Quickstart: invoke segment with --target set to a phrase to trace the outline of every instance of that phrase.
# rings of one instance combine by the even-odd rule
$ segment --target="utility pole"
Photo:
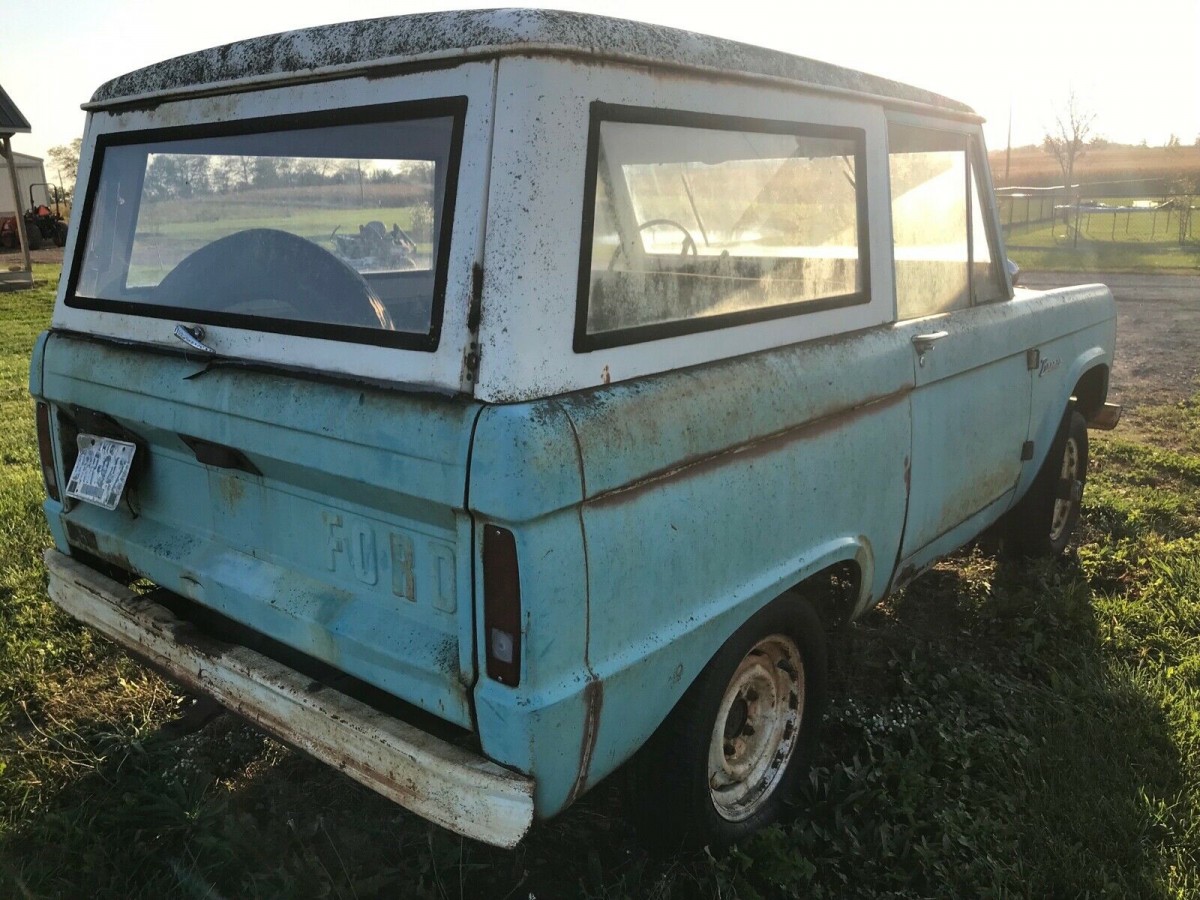
[[[1005,173],[1005,184],[1009,185],[1009,178],[1011,159],[1012,108],[1012,102],[1010,97],[1008,124],[1008,130],[1006,156]]]

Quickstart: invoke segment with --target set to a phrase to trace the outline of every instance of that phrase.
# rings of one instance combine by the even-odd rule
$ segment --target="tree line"
[[[405,184],[427,186],[431,183],[433,164],[426,161],[406,161],[383,167],[355,160],[322,158],[268,157],[151,154],[143,183],[143,195],[151,199],[185,198],[206,194],[223,194],[253,189],[338,185]]]
[[[151,199],[185,198],[209,194],[223,194],[255,189],[336,185],[409,184],[428,188],[433,178],[433,163],[425,160],[396,161],[387,167],[354,159],[247,156],[219,156],[158,153],[150,155],[143,188],[144,194]],[[50,160],[70,194],[77,178],[82,139],[77,138],[69,144],[52,147],[47,151]]]

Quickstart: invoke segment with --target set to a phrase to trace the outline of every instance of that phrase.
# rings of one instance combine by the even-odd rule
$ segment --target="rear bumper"
[[[533,781],[354,700],[252,650],[207,639],[155,601],[141,597],[55,549],[45,551],[50,597],[64,610],[196,692],[206,694],[269,733],[319,759],[413,812],[457,833],[498,846],[514,847],[529,829],[533,815]]]

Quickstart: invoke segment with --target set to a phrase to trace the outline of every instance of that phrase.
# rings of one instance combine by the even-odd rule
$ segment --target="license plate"
[[[112,510],[116,508],[120,500],[130,472],[136,444],[88,434],[78,434],[79,453],[67,486],[66,495]]]

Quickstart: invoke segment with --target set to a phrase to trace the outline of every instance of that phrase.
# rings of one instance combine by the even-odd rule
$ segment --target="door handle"
[[[939,331],[937,332],[914,335],[911,339],[912,343],[918,354],[918,361],[920,366],[925,366],[925,354],[935,346],[936,342],[948,336],[948,331]]]

